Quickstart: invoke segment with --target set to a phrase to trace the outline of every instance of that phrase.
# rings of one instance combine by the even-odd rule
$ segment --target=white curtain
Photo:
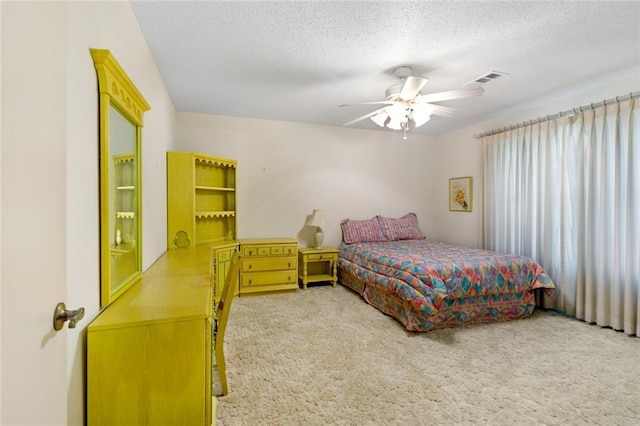
[[[637,335],[640,329],[640,171],[640,109],[635,100],[631,99],[582,112],[574,116],[550,120],[483,137],[484,175],[484,248],[530,256],[539,261],[555,282],[557,290],[551,297],[544,296],[543,305],[587,321]]]

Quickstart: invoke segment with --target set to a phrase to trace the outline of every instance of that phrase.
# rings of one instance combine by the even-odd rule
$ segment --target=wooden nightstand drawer
[[[320,254],[310,254],[306,255],[308,261],[312,261],[333,260],[337,260],[337,253],[324,253]]]
[[[242,272],[255,272],[268,271],[289,270],[293,270],[297,269],[297,259],[292,257],[293,258],[276,258],[254,259],[243,260],[242,265]]]

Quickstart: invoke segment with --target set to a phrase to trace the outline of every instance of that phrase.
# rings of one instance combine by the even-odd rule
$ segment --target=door
[[[1,362],[1,391],[0,424],[41,425],[68,425],[68,396],[71,382],[83,380],[70,377],[67,359],[67,346],[73,347],[80,333],[67,327],[56,333],[51,324],[56,303],[67,301],[67,273],[68,253],[74,252],[67,242],[67,190],[66,41],[65,37],[66,7],[64,3],[41,3],[1,2],[1,77],[0,90],[2,95],[1,118],[0,178],[1,216],[0,220]],[[76,331],[87,325],[81,323]]]

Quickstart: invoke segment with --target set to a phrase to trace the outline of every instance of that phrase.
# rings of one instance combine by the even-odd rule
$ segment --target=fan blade
[[[367,102],[348,104],[342,104],[338,106],[340,107],[349,106],[368,105],[375,105],[380,104],[389,105],[393,104],[393,101],[373,101],[371,102]]]
[[[449,117],[453,115],[456,111],[456,109],[439,105],[437,105],[431,104],[434,108],[433,115],[436,115],[444,117]]]
[[[426,78],[414,76],[408,76],[405,81],[403,85],[399,96],[404,100],[411,100],[416,97],[428,81]]]
[[[344,124],[342,125],[345,126],[349,126],[358,122],[362,121],[371,117],[386,109],[388,107],[386,106],[361,116],[355,119]]]
[[[477,88],[460,89],[423,95],[416,97],[415,101],[421,103],[429,103],[450,100],[482,95],[484,93],[484,89],[480,87],[475,87]]]

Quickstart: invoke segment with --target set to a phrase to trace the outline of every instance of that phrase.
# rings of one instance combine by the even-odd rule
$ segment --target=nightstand
[[[338,249],[329,247],[325,247],[320,249],[310,248],[298,248],[298,262],[299,278],[303,285],[303,289],[307,289],[307,284],[311,282],[317,282],[328,281],[332,283],[333,287],[337,287],[337,271]]]

